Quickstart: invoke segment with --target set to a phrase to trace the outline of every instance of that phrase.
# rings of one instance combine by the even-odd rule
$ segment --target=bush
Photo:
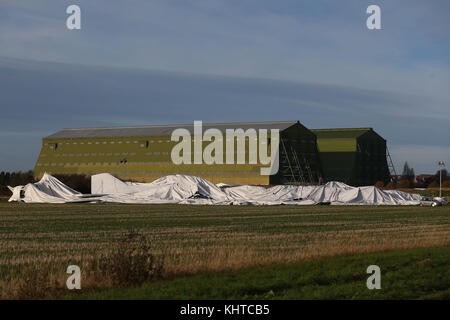
[[[8,186],[0,185],[0,195],[6,195],[10,196],[11,195],[11,191],[6,187]]]
[[[382,181],[378,181],[375,183],[375,187],[379,188],[383,188],[384,187],[384,183]]]
[[[384,188],[391,190],[395,189],[396,187],[396,183],[391,181],[386,185],[386,187]]]
[[[431,188],[439,188],[439,182],[437,181],[433,181],[426,187]]]
[[[397,184],[397,188],[409,188],[410,186],[411,185],[409,180],[407,179],[401,179]]]
[[[428,188],[438,188],[440,187],[439,180],[432,181],[428,186]],[[442,187],[445,188],[449,188],[450,186],[450,180],[444,180],[446,181],[442,181]]]
[[[150,246],[147,239],[137,232],[131,231],[118,241],[115,251],[108,255],[101,258],[98,263],[98,268],[101,273],[111,279],[114,285],[123,286],[134,286],[141,285],[143,282],[162,278],[163,270],[163,264],[162,257],[158,258],[151,253]]]

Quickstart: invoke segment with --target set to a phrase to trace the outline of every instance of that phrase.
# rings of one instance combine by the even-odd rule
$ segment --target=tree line
[[[450,188],[450,177],[448,174],[447,170],[443,169],[441,173],[439,169],[434,175],[425,176],[422,179],[421,176],[416,176],[413,168],[409,167],[408,162],[405,162],[402,173],[401,177],[394,177],[389,183],[384,186],[378,181],[376,187],[386,187],[387,189],[404,188],[411,188],[415,187],[422,188],[438,188],[440,183],[440,173],[442,178],[442,187],[446,188]]]
[[[27,184],[35,181],[33,172],[34,171],[31,170],[24,172],[19,171],[17,172],[3,172],[5,171],[0,172],[0,194],[5,195],[10,195],[11,193],[7,187],[8,186],[26,185]]]

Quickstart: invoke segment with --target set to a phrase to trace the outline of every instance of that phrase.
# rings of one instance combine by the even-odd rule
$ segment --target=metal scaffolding
[[[313,176],[309,163],[303,154],[301,158],[303,163],[302,164],[299,158],[300,154],[296,149],[289,141],[290,140],[280,139],[282,149],[280,165],[281,174],[284,181],[284,183],[298,184],[313,183],[315,182]]]
[[[393,163],[389,150],[386,144],[386,157],[388,164],[389,172],[391,176],[396,176],[397,174],[394,166]]]

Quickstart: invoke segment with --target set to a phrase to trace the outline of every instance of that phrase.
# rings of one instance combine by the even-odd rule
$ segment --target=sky
[[[371,127],[386,139],[398,174],[406,160],[417,173],[435,173],[438,169],[437,160],[450,164],[450,67],[450,1],[426,0],[367,1],[354,0],[312,0],[308,1],[292,0],[130,0],[126,1],[86,0],[1,0],[0,8],[0,170],[32,170],[39,153],[42,138],[66,127],[192,123],[195,119],[207,122],[298,120],[308,128],[351,127]],[[66,8],[74,3],[81,8],[81,30],[68,30],[66,26]],[[366,27],[367,7],[373,3],[381,8],[381,30],[370,30]]]

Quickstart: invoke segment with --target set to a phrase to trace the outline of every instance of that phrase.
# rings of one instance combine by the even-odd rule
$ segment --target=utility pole
[[[443,161],[439,161],[438,164],[440,168],[440,188],[439,197],[442,197],[442,170],[445,166],[444,162]]]

